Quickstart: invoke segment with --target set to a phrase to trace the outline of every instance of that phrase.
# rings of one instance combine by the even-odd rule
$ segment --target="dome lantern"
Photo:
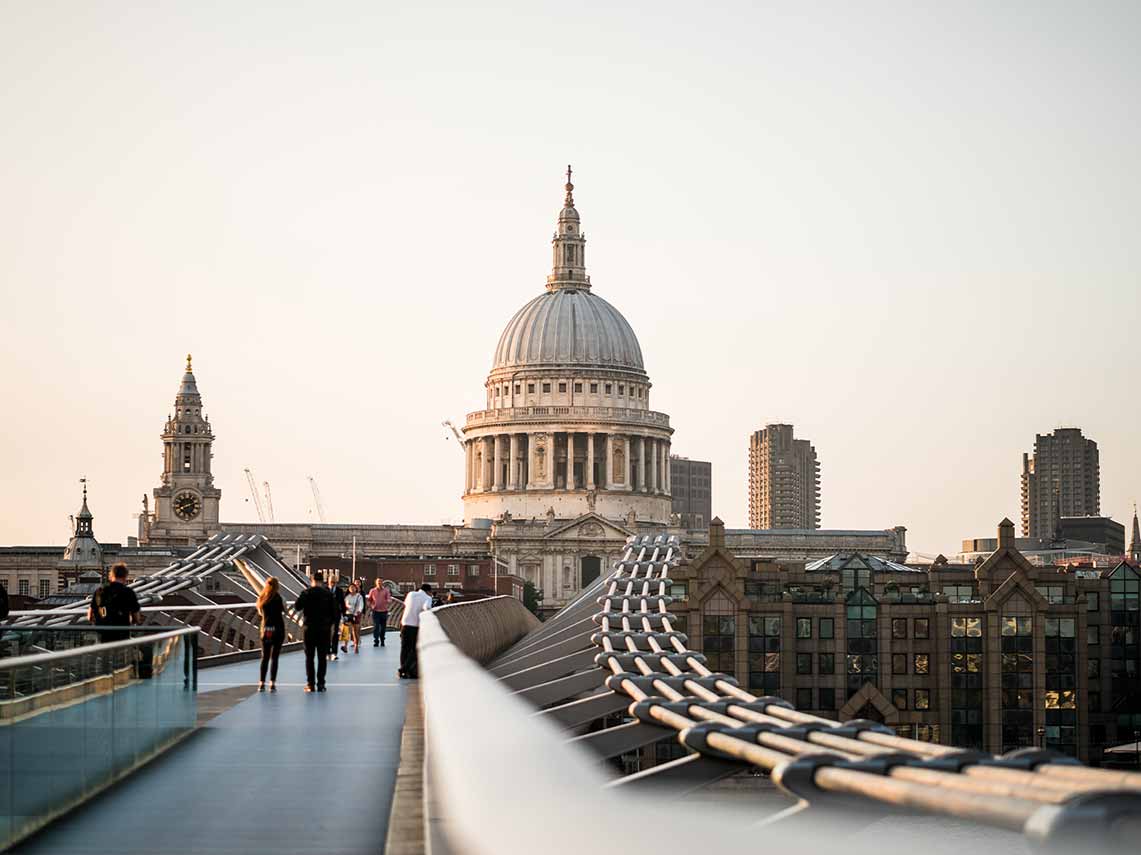
[[[585,238],[581,230],[580,217],[574,205],[573,195],[572,170],[568,164],[564,206],[558,216],[556,231],[552,239],[553,253],[552,274],[548,276],[546,288],[550,291],[565,289],[590,291],[590,282],[585,270]]]

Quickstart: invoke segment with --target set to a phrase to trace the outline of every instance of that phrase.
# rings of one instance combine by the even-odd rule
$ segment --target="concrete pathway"
[[[367,638],[358,656],[348,652],[329,664],[328,693],[305,695],[303,654],[287,653],[281,658],[277,693],[254,694],[214,718],[174,749],[26,842],[14,851],[50,855],[161,853],[317,853],[321,855],[377,853],[383,850],[400,750],[407,684],[397,679],[398,640],[389,635],[389,646],[376,649]],[[257,682],[257,661],[200,670],[199,693]]]

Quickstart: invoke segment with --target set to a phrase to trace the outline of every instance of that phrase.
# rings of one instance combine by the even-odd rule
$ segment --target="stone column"
[[[508,489],[514,491],[519,489],[519,473],[520,463],[519,459],[520,453],[520,442],[518,433],[511,433],[509,439],[509,452]]]
[[[495,435],[492,440],[493,452],[493,484],[492,488],[495,492],[504,490],[503,472],[502,470],[503,458],[501,451],[503,443],[501,435]]]
[[[644,436],[638,438],[638,446],[639,452],[638,456],[637,477],[636,489],[642,492],[646,492],[646,441]]]
[[[611,489],[614,483],[612,475],[613,471],[614,445],[614,438],[612,434],[605,434],[604,465],[604,470],[602,482],[602,486],[607,489]]]
[[[626,475],[626,489],[630,491],[634,491],[635,487],[636,462],[634,456],[634,439],[632,435],[624,435],[623,442],[625,446],[627,463],[625,475]]]
[[[660,460],[659,443],[657,439],[649,439],[650,444],[652,463],[651,467],[649,489],[651,493],[656,493],[660,492]]]
[[[534,437],[534,433],[527,433],[527,455],[528,457],[527,478],[525,489],[529,490],[533,489],[535,485],[534,476],[535,470]]]
[[[670,461],[671,451],[671,443],[667,440],[664,445],[665,461],[664,469],[665,489],[665,493],[672,495],[671,465]]]
[[[473,451],[470,441],[465,446],[465,461],[464,494],[471,492],[472,484],[472,467]]]
[[[483,457],[481,470],[482,488],[485,491],[491,491],[493,487],[493,447],[494,437],[490,436],[482,437],[483,441]]]
[[[594,432],[587,432],[587,439],[586,476],[586,489],[593,490],[595,486],[594,475],[595,456],[594,451]]]
[[[574,438],[575,434],[572,431],[567,433],[566,487],[567,490],[574,490]]]

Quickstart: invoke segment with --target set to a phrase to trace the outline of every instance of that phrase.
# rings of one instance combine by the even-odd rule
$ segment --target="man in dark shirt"
[[[304,691],[308,693],[326,691],[325,681],[332,624],[336,607],[332,592],[325,588],[320,572],[315,572],[311,579],[311,587],[302,592],[294,606],[294,612],[302,614],[307,684]],[[313,662],[316,655],[316,675]]]
[[[122,629],[103,630],[100,634],[100,640],[106,643],[130,638],[129,625],[142,623],[142,613],[136,594],[126,583],[128,578],[128,569],[125,563],[119,562],[112,566],[110,573],[111,581],[96,591],[87,614],[88,620],[97,626],[122,627]]]

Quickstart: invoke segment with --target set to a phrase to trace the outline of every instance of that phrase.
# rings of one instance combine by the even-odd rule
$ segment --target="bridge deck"
[[[378,650],[365,638],[359,656],[350,653],[329,664],[328,693],[305,695],[303,654],[284,654],[280,663],[278,693],[254,694],[212,719],[179,746],[17,848],[20,853],[210,853],[216,855],[269,851],[326,855],[382,851],[399,757],[406,688],[397,678],[398,639],[389,634],[389,645]],[[199,692],[257,682],[257,661],[201,670]]]

